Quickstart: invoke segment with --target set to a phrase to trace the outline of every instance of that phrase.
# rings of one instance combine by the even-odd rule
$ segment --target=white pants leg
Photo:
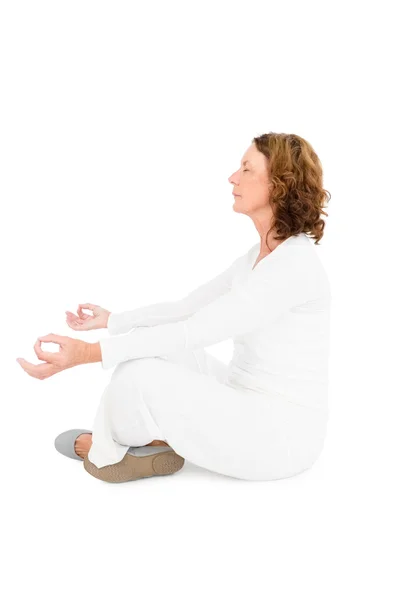
[[[95,418],[92,428],[92,445],[88,455],[89,460],[99,468],[120,462],[130,447],[137,447],[145,445],[156,439],[168,442],[153,418],[149,409],[144,401],[141,389],[132,371],[137,365],[139,359],[125,362],[118,365],[114,370],[110,382],[104,390]],[[195,351],[176,353],[167,357],[169,361],[177,363],[188,369],[200,373],[206,374],[220,381],[224,381],[227,373],[227,365],[202,349]]]
[[[248,480],[269,480],[290,477],[310,467],[318,457],[322,449],[326,432],[327,414],[314,409],[303,408],[278,397],[234,388],[225,384],[227,366],[202,349],[170,356],[135,359],[118,364],[103,394],[93,426],[92,444],[88,456],[89,460],[99,468],[121,461],[129,447],[146,445],[154,439],[164,440],[182,457],[203,468],[225,475]]]

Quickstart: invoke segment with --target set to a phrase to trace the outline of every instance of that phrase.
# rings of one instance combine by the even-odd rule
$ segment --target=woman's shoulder
[[[312,242],[304,233],[296,237],[287,238],[283,243],[279,245],[268,255],[259,261],[254,270],[250,271],[250,279],[271,284],[280,283],[285,286],[285,285],[303,288],[318,294],[322,293],[325,294],[326,290],[330,288],[328,276]]]

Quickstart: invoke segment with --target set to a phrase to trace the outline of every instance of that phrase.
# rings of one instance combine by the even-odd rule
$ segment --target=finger
[[[22,358],[17,358],[17,361],[24,370],[26,372],[30,375],[31,375],[31,367],[33,367],[33,365],[24,359]]]
[[[95,318],[94,315],[90,315],[82,312],[81,314],[82,316],[77,318],[76,320],[81,323],[85,323],[84,322]]]
[[[77,316],[72,313],[65,311],[67,316],[67,322],[69,323],[73,322],[73,323],[77,322],[82,324],[83,323],[83,319],[81,319]],[[85,320],[88,316],[89,315],[84,315]]]
[[[67,339],[72,339],[66,337],[53,334],[48,334],[47,336],[43,336],[38,338],[34,346],[35,351],[39,359],[44,361],[54,367],[60,367],[63,363],[63,357],[60,351],[56,352],[46,352],[41,349],[41,342],[52,342],[56,343],[62,348],[65,346],[66,342],[64,342],[62,338]]]
[[[69,327],[76,331],[86,331],[88,326],[84,324],[85,322],[81,320],[76,318],[77,317],[69,318],[67,316],[67,323]]]
[[[79,307],[77,311],[80,319],[83,320],[87,318],[92,315],[89,315],[83,312],[82,308]]]
[[[18,358],[17,360],[26,373],[31,376],[38,379],[43,379],[49,371],[49,366],[44,363],[39,365],[35,365],[29,362],[22,358]]]
[[[34,350],[38,358],[41,360],[51,364],[54,360],[54,356],[59,353],[54,353],[46,352],[41,349],[41,343],[38,338],[34,346]]]
[[[41,336],[37,338],[37,339],[42,342],[53,342],[61,346],[65,345],[65,336],[63,336],[56,334],[51,333],[44,336]]]
[[[83,304],[79,304],[78,307],[78,313],[81,318],[86,314],[84,313],[83,313],[82,309],[85,308],[93,311],[95,307],[95,305],[90,303],[87,303]],[[88,316],[90,315],[85,315]]]
[[[69,311],[65,311],[65,315],[66,313],[67,317],[69,317],[73,319],[78,319],[79,317],[73,313]]]

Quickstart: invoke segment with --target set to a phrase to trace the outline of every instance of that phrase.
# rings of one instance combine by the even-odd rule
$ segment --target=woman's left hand
[[[40,379],[45,379],[59,372],[78,365],[88,362],[90,355],[90,345],[86,342],[66,336],[53,334],[49,334],[38,338],[34,346],[35,353],[39,359],[46,362],[39,364],[33,364],[20,357],[16,359],[23,369],[31,376]],[[54,342],[60,346],[59,352],[44,352],[41,348],[41,342]]]

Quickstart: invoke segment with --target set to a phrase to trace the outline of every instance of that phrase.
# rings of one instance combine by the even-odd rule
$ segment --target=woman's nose
[[[236,173],[235,173],[228,178],[229,183],[233,184],[237,183],[234,180],[235,175],[236,177]]]

